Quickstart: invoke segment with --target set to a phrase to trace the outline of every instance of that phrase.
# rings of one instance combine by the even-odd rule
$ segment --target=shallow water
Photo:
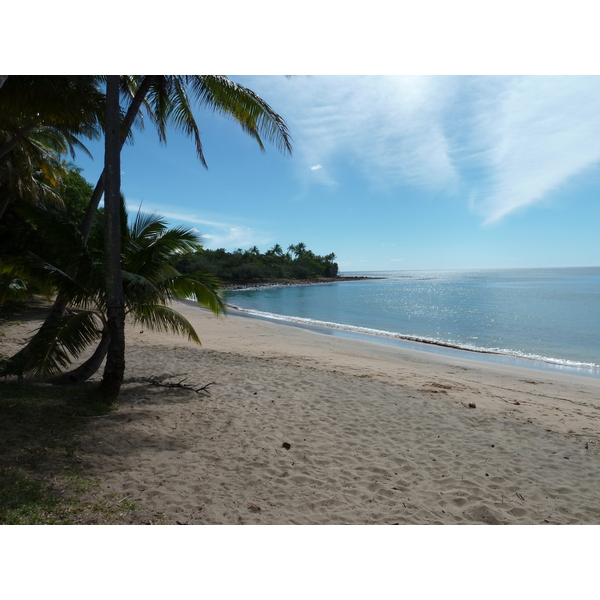
[[[343,275],[367,275],[384,279],[305,286],[290,286],[230,292],[227,301],[248,314],[309,327],[326,327],[329,331],[354,336],[369,336],[380,341],[427,342],[436,353],[457,349],[480,353],[491,353],[501,359],[524,359],[575,373],[600,377],[600,267],[583,268],[437,271],[399,271],[348,273]]]

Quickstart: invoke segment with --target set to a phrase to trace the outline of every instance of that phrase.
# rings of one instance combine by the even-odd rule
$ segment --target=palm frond
[[[162,290],[155,285],[152,281],[140,274],[126,271],[122,271],[123,287],[125,302],[128,311],[135,311],[136,304],[140,303],[153,303],[157,304],[164,303],[167,297]]]
[[[161,234],[167,228],[167,224],[166,220],[155,212],[149,213],[141,211],[141,204],[133,224],[130,228],[130,237],[135,240],[149,238],[153,238]]]
[[[167,297],[171,300],[176,299],[186,299],[195,301],[198,305],[208,309],[216,315],[226,314],[226,306],[222,294],[221,288],[217,278],[213,275],[200,271],[196,272],[187,274],[181,274],[163,282],[157,284],[157,287],[163,288]]]
[[[186,90],[181,77],[172,77],[174,90],[172,106],[170,111],[174,125],[179,129],[183,130],[185,134],[194,139],[195,144],[198,157],[204,166],[207,166],[204,156],[201,140],[200,132],[195,120]]]
[[[29,296],[30,292],[29,292],[26,280],[0,272],[0,307],[7,302],[20,302],[26,300]]]
[[[52,286],[73,301],[82,302],[88,297],[98,296],[103,288],[103,275],[102,264],[97,263],[76,227],[68,221],[67,216],[64,212],[46,207],[39,207],[31,205],[21,205],[17,210],[23,216],[38,230],[40,237],[37,250],[39,253],[30,252],[6,261],[15,268],[21,269],[28,277]]]
[[[260,136],[264,136],[281,151],[288,154],[292,154],[291,138],[288,127],[282,117],[275,112],[268,104],[252,91],[232,81],[227,76],[209,75],[200,76],[186,76],[185,80],[191,87],[199,103],[238,121],[244,130],[258,142],[261,150],[265,150]]]
[[[199,337],[189,321],[179,313],[171,308],[164,305],[148,304],[139,304],[133,314],[134,321],[154,331],[173,333],[187,335],[188,339],[197,343],[201,344]]]
[[[71,359],[77,357],[87,346],[100,337],[102,331],[98,329],[99,321],[99,315],[92,311],[83,311],[77,313],[64,316],[45,323],[30,340],[25,355],[20,359],[24,361],[23,372],[34,376],[56,374],[71,364]]]

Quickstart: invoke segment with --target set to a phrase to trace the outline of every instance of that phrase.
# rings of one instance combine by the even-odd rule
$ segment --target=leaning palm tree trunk
[[[99,370],[108,352],[110,337],[107,330],[105,330],[99,344],[91,357],[78,367],[69,372],[63,373],[47,380],[48,383],[59,384],[80,384],[86,381]]]
[[[157,78],[157,76],[145,76],[133,98],[121,126],[119,152],[122,150],[130,130],[150,88]],[[80,231],[85,242],[87,242],[92,226],[95,215],[105,190],[104,170],[103,170],[94,189],[90,200],[81,224]],[[59,294],[55,301],[48,319],[52,319],[62,315],[68,304],[68,299],[64,296]]]
[[[128,109],[121,127],[120,143],[119,150],[123,148],[129,132],[149,90],[158,76],[145,76],[134,96]],[[80,228],[81,233],[85,241],[87,241],[93,222],[96,211],[105,189],[104,174],[104,169],[100,176],[89,203]]]

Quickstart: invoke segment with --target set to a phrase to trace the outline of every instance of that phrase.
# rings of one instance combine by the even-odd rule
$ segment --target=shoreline
[[[361,281],[375,279],[386,279],[386,277],[358,276],[340,276],[333,278],[292,279],[255,280],[238,282],[230,281],[223,281],[221,285],[223,290],[228,291],[256,290],[287,286],[296,286],[319,285],[341,282],[346,282]]]
[[[306,318],[281,315],[242,308],[227,302],[226,307],[232,310],[239,316],[258,319],[280,324],[299,327],[332,335],[337,335],[351,339],[361,340],[388,345],[397,345],[401,347],[443,355],[448,351],[459,358],[462,353],[466,358],[476,361],[500,364],[510,364],[543,371],[563,373],[581,377],[600,379],[600,365],[593,363],[581,363],[550,357],[521,355],[515,352],[464,347],[456,344],[413,336],[336,323],[325,322]],[[190,306],[196,306],[193,301],[188,301]]]
[[[88,431],[79,441],[78,455],[84,472],[97,479],[103,494],[120,494],[166,524],[600,524],[600,381],[592,379],[457,358],[340,337],[319,335],[305,329],[234,315],[220,317],[178,301],[173,306],[191,322],[203,342],[201,347],[182,337],[147,331],[129,322],[127,329],[126,372],[118,410],[106,418],[91,420]],[[29,321],[7,327],[3,342],[5,352],[17,347],[34,323]],[[209,394],[151,385],[150,380],[183,381],[197,388],[210,383]]]

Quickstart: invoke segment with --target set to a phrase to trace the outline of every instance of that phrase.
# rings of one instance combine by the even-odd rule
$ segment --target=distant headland
[[[220,280],[224,288],[230,290],[272,286],[295,285],[302,285],[371,279],[363,276],[343,277],[338,275],[339,269],[334,252],[321,257],[308,249],[304,243],[291,244],[286,251],[278,244],[263,253],[255,246],[247,250],[238,249],[230,253],[224,249],[210,250],[205,249],[182,256],[174,266],[180,273],[191,273],[197,271],[212,273]]]
[[[311,278],[303,279],[259,279],[242,281],[238,280],[232,281],[222,280],[222,287],[226,290],[231,291],[235,291],[247,289],[256,289],[268,287],[289,286],[310,285],[325,284],[339,282],[347,282],[376,279],[386,279],[382,277],[353,276],[338,276],[334,277]]]

